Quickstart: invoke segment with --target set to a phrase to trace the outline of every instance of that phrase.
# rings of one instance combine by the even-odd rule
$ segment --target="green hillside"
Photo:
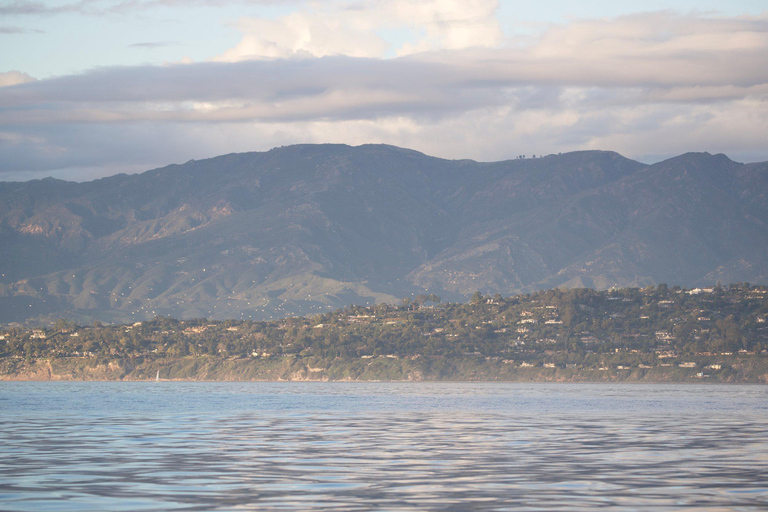
[[[349,380],[610,380],[766,382],[768,371],[768,288],[744,284],[704,289],[670,289],[666,285],[596,291],[591,289],[551,290],[509,297],[474,295],[469,303],[444,303],[436,295],[403,300],[400,305],[352,306],[324,314],[267,321],[179,320],[163,317],[127,325],[81,326],[63,320],[47,329],[10,328],[1,334],[5,343],[0,362],[4,378],[150,379],[160,373],[162,378],[243,380],[318,379]]]

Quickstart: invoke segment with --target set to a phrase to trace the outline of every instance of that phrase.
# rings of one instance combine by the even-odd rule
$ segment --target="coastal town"
[[[295,378],[325,380],[375,379],[380,380],[624,380],[763,382],[768,376],[768,288],[743,284],[687,289],[665,285],[597,291],[589,289],[551,290],[510,297],[490,296],[477,292],[468,303],[444,303],[434,294],[405,298],[398,305],[353,306],[309,317],[294,317],[268,322],[160,318],[124,325],[79,325],[62,319],[47,327],[32,328],[10,325],[0,331],[0,372],[7,378],[34,376],[42,363],[76,369],[64,373],[72,378],[147,378],[165,367],[169,378],[219,378],[223,367],[230,379]],[[92,368],[118,369],[101,372]]]

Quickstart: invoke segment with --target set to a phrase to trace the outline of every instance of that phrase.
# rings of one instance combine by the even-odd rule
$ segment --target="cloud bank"
[[[768,130],[768,17],[725,18],[659,12],[554,25],[526,45],[505,41],[495,17],[496,1],[480,1],[470,10],[466,2],[401,0],[360,4],[336,3],[271,19],[242,19],[237,25],[244,35],[237,45],[208,62],[94,69],[85,73],[36,81],[18,72],[0,74],[0,173],[15,177],[28,173],[83,169],[88,177],[112,172],[121,165],[130,170],[234,151],[263,150],[278,145],[302,142],[383,142],[410,147],[440,156],[488,160],[582,149],[609,149],[647,161],[688,151],[724,152],[740,160],[768,160],[765,136]],[[394,41],[380,32],[400,27],[408,36]]]

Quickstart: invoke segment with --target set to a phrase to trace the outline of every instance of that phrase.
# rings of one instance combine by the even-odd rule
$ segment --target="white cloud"
[[[312,13],[302,13],[294,12],[278,20],[258,19],[246,19],[239,22],[238,27],[245,35],[238,45],[222,54],[216,60],[231,62],[260,58],[285,58],[297,55],[319,57],[330,55],[345,55],[357,57],[380,56],[386,51],[386,44],[372,31],[373,27],[364,20],[357,20],[355,24],[352,19]]]
[[[414,41],[407,41],[396,51],[399,56],[429,50],[451,50],[475,47],[498,47],[504,42],[501,28],[496,16],[498,5],[497,0],[480,0],[472,2],[457,0],[400,0],[392,3],[390,7],[393,13],[392,18],[415,29],[421,29],[425,35]]]
[[[490,47],[500,45],[503,41],[502,30],[495,15],[498,5],[497,0],[479,0],[472,2],[453,0],[383,0],[361,3],[338,0],[324,3],[317,3],[278,19],[246,18],[239,21],[236,26],[244,33],[242,40],[233,48],[218,56],[215,60],[230,62],[252,59],[339,55],[358,57],[382,57],[389,51],[402,55],[431,50],[449,50],[473,47]],[[388,42],[381,32],[396,29],[409,34],[408,41]]]
[[[30,82],[37,80],[26,73],[21,72],[16,70],[5,72],[0,72],[0,87],[3,87],[21,84],[28,82]]]
[[[768,78],[768,67],[759,64],[768,54],[768,17],[716,18],[677,15],[673,13],[646,13],[609,20],[581,21],[551,27],[532,45],[520,48],[477,49],[445,54],[423,55],[421,59],[436,62],[470,62],[488,78],[537,82],[611,86],[750,85],[765,83]]]
[[[655,12],[622,16],[614,19],[581,20],[565,25],[554,25],[545,33],[532,53],[535,57],[573,57],[581,59],[591,59],[646,56],[661,58],[688,53],[724,52],[753,49],[766,46],[766,27],[768,19],[753,17],[734,18],[706,17],[676,14],[672,12]]]

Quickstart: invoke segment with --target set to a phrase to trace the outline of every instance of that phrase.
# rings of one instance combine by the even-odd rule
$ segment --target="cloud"
[[[49,5],[43,2],[24,0],[17,0],[0,5],[0,15],[12,16],[27,15],[48,15],[72,12],[85,12],[93,1],[85,0],[78,2],[60,5]]]
[[[710,105],[686,104],[666,104],[586,105],[574,100],[586,92],[579,89],[560,89],[543,95],[555,94],[557,102],[535,101],[540,92],[534,88],[517,92],[520,104],[483,107],[441,118],[419,117],[411,115],[388,115],[372,119],[220,122],[161,121],[150,123],[78,123],[9,127],[15,139],[0,134],[0,179],[29,179],[41,174],[71,179],[93,178],[120,172],[133,172],[233,152],[262,151],[278,146],[298,143],[344,143],[354,145],[375,142],[403,146],[446,158],[471,158],[483,161],[508,159],[520,154],[539,155],[585,149],[614,150],[632,158],[653,162],[688,151],[706,151],[726,154],[738,161],[768,161],[764,138],[768,130],[768,101],[751,99]]]
[[[392,17],[399,22],[408,24],[412,29],[421,29],[425,34],[414,42],[408,41],[395,51],[399,55],[403,55],[432,50],[451,50],[478,47],[498,47],[504,42],[503,32],[496,16],[498,5],[497,0],[479,0],[471,3],[454,0],[430,0],[426,1],[402,0],[387,5],[393,13]]]
[[[299,142],[385,142],[414,148],[440,156],[489,160],[524,154],[544,154],[588,148],[611,149],[645,160],[695,150],[726,153],[735,158],[768,160],[763,134],[768,133],[768,20],[764,17],[729,18],[653,13],[602,20],[584,20],[553,26],[527,47],[498,44],[495,36],[476,44],[461,36],[464,26],[471,32],[492,18],[495,2],[488,2],[475,18],[457,2],[394,2],[354,5],[334,4],[335,21],[319,10],[272,20],[247,20],[239,49],[217,62],[94,69],[86,73],[24,83],[17,78],[13,86],[0,88],[0,172],[85,168],[150,165]],[[425,31],[395,48],[402,56],[383,58],[394,49],[373,28],[405,18],[434,23],[434,34]],[[409,53],[421,43],[426,50]]]
[[[48,9],[45,5],[40,2],[22,1],[17,1],[9,2],[4,5],[0,5],[0,15],[14,15],[37,14],[44,12]]]
[[[149,50],[160,48],[172,46],[177,46],[181,43],[174,41],[159,41],[157,42],[144,42],[134,43],[127,46],[130,48],[150,49]]]
[[[29,33],[36,33],[41,34],[46,32],[36,29],[32,29],[14,26],[0,26],[0,35],[20,34]]]
[[[343,18],[334,18],[307,13],[292,13],[279,20],[253,19],[239,21],[237,27],[246,34],[238,45],[219,56],[215,60],[227,62],[235,62],[251,59],[264,59],[285,58],[294,56],[319,57],[330,55],[343,55],[362,57],[383,55],[386,50],[386,45],[373,31],[369,24],[350,24]]]
[[[13,16],[47,16],[71,13],[97,16],[116,13],[137,12],[164,7],[217,7],[229,4],[246,4],[262,5],[302,3],[303,0],[169,0],[86,0],[52,5],[48,3],[31,0],[16,0],[0,5],[0,15]]]
[[[26,73],[21,72],[16,70],[5,72],[0,72],[0,87],[3,87],[21,84],[35,81],[36,79]]]
[[[456,0],[380,0],[362,3],[335,1],[318,4],[312,9],[293,12],[279,19],[251,18],[242,19],[235,25],[244,34],[241,42],[215,59],[220,61],[231,62],[252,59],[288,58],[293,56],[316,57],[339,55],[359,57],[382,57],[390,50],[399,55],[435,50],[499,46],[503,40],[502,30],[495,16],[498,5],[497,0],[478,0],[472,3]],[[410,39],[395,48],[381,35],[381,31],[396,30],[409,32]]]
[[[209,121],[284,120],[375,117],[382,114],[418,112],[439,112],[482,105],[505,93],[501,90],[466,82],[462,69],[439,63],[426,63],[411,59],[381,60],[344,57],[326,57],[318,59],[294,59],[232,63],[202,63],[161,67],[152,66],[98,69],[85,74],[44,80],[23,87],[0,91],[0,123],[10,122],[32,124],[47,122],[132,121],[166,120],[171,121]]]
[[[393,115],[444,117],[479,108],[506,105],[525,109],[519,93],[532,86],[542,91],[560,88],[599,89],[601,93],[570,99],[594,107],[599,104],[702,103],[765,96],[768,68],[764,64],[768,49],[768,20],[759,18],[706,19],[660,13],[596,22],[579,22],[551,28],[536,44],[525,48],[469,48],[425,52],[389,59],[367,57],[298,55],[269,59],[96,69],[87,73],[44,80],[0,91],[0,123],[30,124],[50,122],[205,121],[220,122],[370,119]],[[314,45],[315,51],[334,47],[330,43]]]

